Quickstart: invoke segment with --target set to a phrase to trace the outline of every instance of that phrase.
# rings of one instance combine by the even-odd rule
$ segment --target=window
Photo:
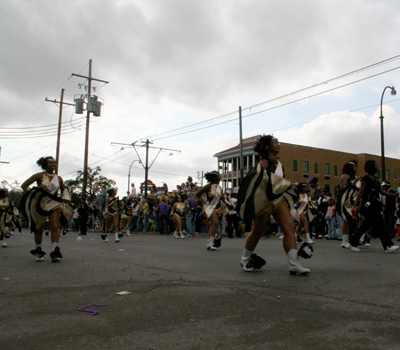
[[[303,164],[303,171],[304,173],[308,173],[309,171],[309,163],[308,161],[304,161]]]
[[[319,173],[319,164],[318,163],[314,163],[314,174],[318,175]]]
[[[377,177],[380,179],[381,179],[381,171],[382,170],[378,169]]]
[[[293,172],[296,172],[297,174],[298,170],[298,161],[297,160],[293,160]]]
[[[397,180],[397,173],[398,172],[394,171],[394,179]]]
[[[329,164],[325,164],[325,176],[329,176],[330,174],[330,165]]]
[[[390,171],[388,170],[386,170],[386,180],[390,180]]]
[[[335,165],[333,167],[334,176],[337,177],[338,175],[338,167],[339,166]]]

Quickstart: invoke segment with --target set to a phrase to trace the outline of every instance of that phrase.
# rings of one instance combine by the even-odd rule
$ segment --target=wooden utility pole
[[[147,198],[148,180],[148,173],[149,167],[148,167],[149,149],[149,141],[147,138],[146,143],[146,156],[145,173],[145,196],[143,197]]]
[[[48,102],[59,103],[59,113],[58,130],[57,139],[56,158],[56,174],[58,174],[59,168],[59,164],[60,144],[61,134],[62,116],[63,104],[67,105],[74,106],[76,105],[74,104],[63,102],[65,89],[61,89],[61,94],[60,101],[46,99],[44,100]]]
[[[239,107],[239,121],[240,131],[239,129],[240,135],[240,182],[239,186],[242,183],[244,175],[243,170],[244,166],[243,161],[243,148],[242,129],[242,110],[240,105]]]
[[[85,143],[84,167],[84,174],[83,181],[82,196],[86,196],[86,192],[88,176],[88,165],[89,135],[90,115],[91,111],[87,110],[86,130]],[[84,76],[76,74],[73,73],[72,76],[76,76],[87,79],[88,81],[88,92],[87,97],[89,102],[91,95],[91,85],[93,80],[96,81],[102,82],[106,84],[110,82],[93,78],[92,77],[92,61],[90,58],[89,63],[89,72],[88,76]]]

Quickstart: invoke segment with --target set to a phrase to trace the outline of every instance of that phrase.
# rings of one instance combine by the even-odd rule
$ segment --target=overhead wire
[[[348,83],[344,84],[340,86],[333,88],[320,92],[301,98],[291,101],[283,103],[282,104],[265,109],[242,116],[242,119],[244,119],[254,115],[262,113],[279,108],[305,100],[314,97],[348,86],[355,84],[368,79],[399,69],[400,69],[400,66],[373,75]],[[223,121],[224,122],[217,123],[207,126],[187,131],[173,134],[169,136],[160,137],[158,138],[154,138],[153,141],[169,138],[186,134],[202,130],[237,120],[237,116],[236,118]],[[179,130],[178,128],[174,131]],[[288,94],[284,96],[288,96]],[[235,113],[237,114],[237,110]],[[245,108],[248,109],[249,107]]]
[[[48,127],[39,130],[25,131],[12,131],[12,129],[4,132],[0,131],[0,139],[23,138],[29,138],[46,137],[53,136],[58,134],[58,128],[56,127],[54,128]],[[73,125],[68,124],[64,124],[61,129],[63,134],[68,134],[77,132],[81,130],[81,128],[84,124],[84,120],[77,120]]]
[[[397,55],[385,60],[364,67],[350,72],[324,81],[295,91],[284,95],[249,106],[242,108],[242,112],[269,103],[306,91],[317,87],[325,85],[332,82],[352,75],[357,74],[363,71],[383,65],[396,60],[400,59],[400,55]],[[153,138],[155,137],[167,134],[178,132],[178,131],[194,127],[198,125],[209,123],[215,120],[228,117],[239,112],[237,111],[238,110],[228,113],[199,122],[189,125],[160,133],[141,138],[142,139],[148,139],[159,140],[163,138]],[[392,71],[388,70],[374,75],[372,77]],[[202,127],[188,132],[192,132],[202,130]],[[184,133],[179,133],[171,136],[171,137],[181,135]],[[358,81],[358,82],[367,79],[371,77],[368,77]],[[218,123],[214,125],[219,125],[222,123]],[[348,85],[346,84],[341,87]],[[400,68],[398,67],[394,69]],[[328,92],[332,90],[328,90]]]
[[[37,152],[45,148],[49,147],[49,146],[54,144],[53,141],[52,143],[36,150],[25,154],[24,155],[12,158],[9,160],[11,161],[21,158],[25,157],[29,155]]]
[[[50,96],[51,95],[61,88],[66,82],[70,81],[67,87],[73,83],[76,77],[73,78],[71,82],[71,76],[68,78],[57,87],[49,94],[46,96]],[[39,110],[46,101],[42,101],[35,111],[32,114],[28,119],[25,124],[26,125],[29,123],[34,116]],[[51,106],[49,105],[47,106],[45,110],[41,112],[41,114],[36,117],[34,121],[35,121],[44,114],[44,112]],[[81,73],[86,67],[90,64],[86,64],[84,68],[82,68]]]
[[[21,176],[28,172],[37,166],[38,166],[35,162],[35,165],[34,165],[30,168],[20,174],[15,177],[17,177]],[[44,156],[47,156],[50,152],[51,151],[55,148],[55,144],[52,144],[52,147],[46,152]]]
[[[324,117],[320,117],[320,118],[309,121],[306,121],[301,123],[288,125],[288,126],[266,131],[266,133],[271,133],[295,127],[313,123],[340,116],[341,115],[345,115],[351,113],[357,112],[363,110],[373,108],[381,105],[379,104],[373,104],[375,105],[371,105],[363,107],[362,107],[348,111],[345,111]],[[214,147],[217,145],[225,144],[239,141],[235,138],[221,143],[211,144],[213,145],[204,146],[201,148],[209,148]],[[193,148],[195,149],[182,151],[181,154],[192,152],[198,152],[198,148]],[[390,104],[394,102],[400,101],[400,97],[399,99],[397,99],[386,102],[388,104]]]

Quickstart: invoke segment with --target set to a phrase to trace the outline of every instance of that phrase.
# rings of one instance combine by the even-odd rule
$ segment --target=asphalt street
[[[205,250],[206,237],[175,239],[171,236],[151,234],[124,236],[120,243],[102,241],[99,233],[92,232],[78,240],[77,233],[69,232],[60,242],[63,261],[54,264],[50,260],[51,245],[49,236],[44,238],[43,249],[47,253],[43,262],[37,262],[28,251],[34,248],[32,235],[25,230],[8,238],[8,248],[0,248],[0,349],[155,349],[364,349],[400,349],[400,281],[399,272],[400,252],[385,254],[378,240],[373,240],[370,248],[357,253],[341,247],[338,241],[317,240],[314,244],[314,256],[308,260],[302,260],[303,265],[311,269],[311,276],[289,276],[287,259],[280,240],[274,237],[261,240],[256,253],[267,260],[267,264],[261,271],[253,273],[244,272],[239,265],[244,243],[244,238],[223,239],[220,251]],[[78,310],[93,303],[85,310],[97,310],[98,314]],[[122,291],[131,292],[126,295],[116,295]]]

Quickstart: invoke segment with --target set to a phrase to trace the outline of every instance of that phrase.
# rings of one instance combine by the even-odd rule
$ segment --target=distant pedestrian
[[[7,235],[9,230],[13,230],[17,227],[21,233],[21,221],[19,216],[19,212],[9,198],[9,193],[7,189],[3,188],[0,191],[0,241],[2,241],[2,247],[5,248],[8,246],[6,242]]]
[[[350,248],[349,237],[354,233],[357,228],[358,223],[355,212],[355,205],[360,185],[360,179],[356,175],[356,168],[358,164],[356,160],[352,160],[345,163],[343,167],[342,174],[339,180],[339,192],[336,207],[337,214],[343,219],[342,226],[342,241],[341,246],[346,249]]]
[[[155,210],[159,213],[158,214],[159,226],[158,224],[160,234],[168,233],[170,225],[169,222],[170,218],[169,213],[170,207],[166,200],[166,196],[162,196],[161,198],[161,202],[160,202]]]
[[[134,183],[132,183],[131,186],[131,190],[130,194],[132,197],[136,197],[136,188]]]
[[[89,214],[89,207],[87,203],[86,202],[86,198],[84,197],[81,198],[81,203],[78,209],[80,225],[80,234],[78,235],[86,235],[87,233],[87,225]]]
[[[115,195],[117,195],[117,189],[108,189],[108,196],[105,202],[105,220],[106,218],[105,233],[101,237],[104,241],[108,242],[108,235],[112,225],[113,226],[115,237],[115,243],[118,243],[120,241],[119,228],[119,214],[120,210],[119,203],[119,198]]]
[[[171,215],[176,227],[174,234],[175,239],[176,238],[180,238],[179,237],[183,239],[186,237],[185,236],[183,232],[183,220],[185,219],[186,207],[185,203],[183,203],[182,198],[182,196],[178,195],[177,198],[177,202],[173,204]]]
[[[187,193],[187,199],[185,200],[186,208],[186,225],[188,232],[189,237],[190,237],[194,236],[195,230],[195,218],[196,200],[193,196],[193,193],[189,190]]]
[[[383,213],[385,225],[386,233],[392,239],[395,235],[396,210],[396,206],[397,193],[392,189],[389,181],[386,181],[381,184],[382,189],[391,194],[396,194],[395,196],[384,195],[382,199],[383,203]]]
[[[382,203],[378,195],[382,194],[388,196],[396,196],[397,194],[388,193],[383,189],[377,176],[378,168],[376,161],[372,160],[367,160],[364,166],[364,169],[367,174],[362,177],[360,190],[357,196],[356,202],[355,204],[361,217],[362,223],[350,238],[350,248],[357,252],[361,250],[358,248],[360,237],[371,228],[373,235],[379,236],[383,248],[386,253],[390,253],[400,248],[398,246],[394,246],[391,238],[387,235],[382,214]]]
[[[207,250],[214,250],[218,249],[221,245],[221,239],[216,238],[216,235],[219,224],[220,219],[223,215],[223,211],[221,205],[222,202],[226,202],[225,198],[223,194],[221,186],[219,184],[221,178],[220,174],[216,171],[211,172],[207,173],[206,172],[205,177],[208,182],[201,190],[196,193],[196,198],[202,198],[204,202],[203,211],[204,216],[208,219],[209,223],[208,238],[206,248],[207,246]],[[229,211],[226,209],[227,213]]]

